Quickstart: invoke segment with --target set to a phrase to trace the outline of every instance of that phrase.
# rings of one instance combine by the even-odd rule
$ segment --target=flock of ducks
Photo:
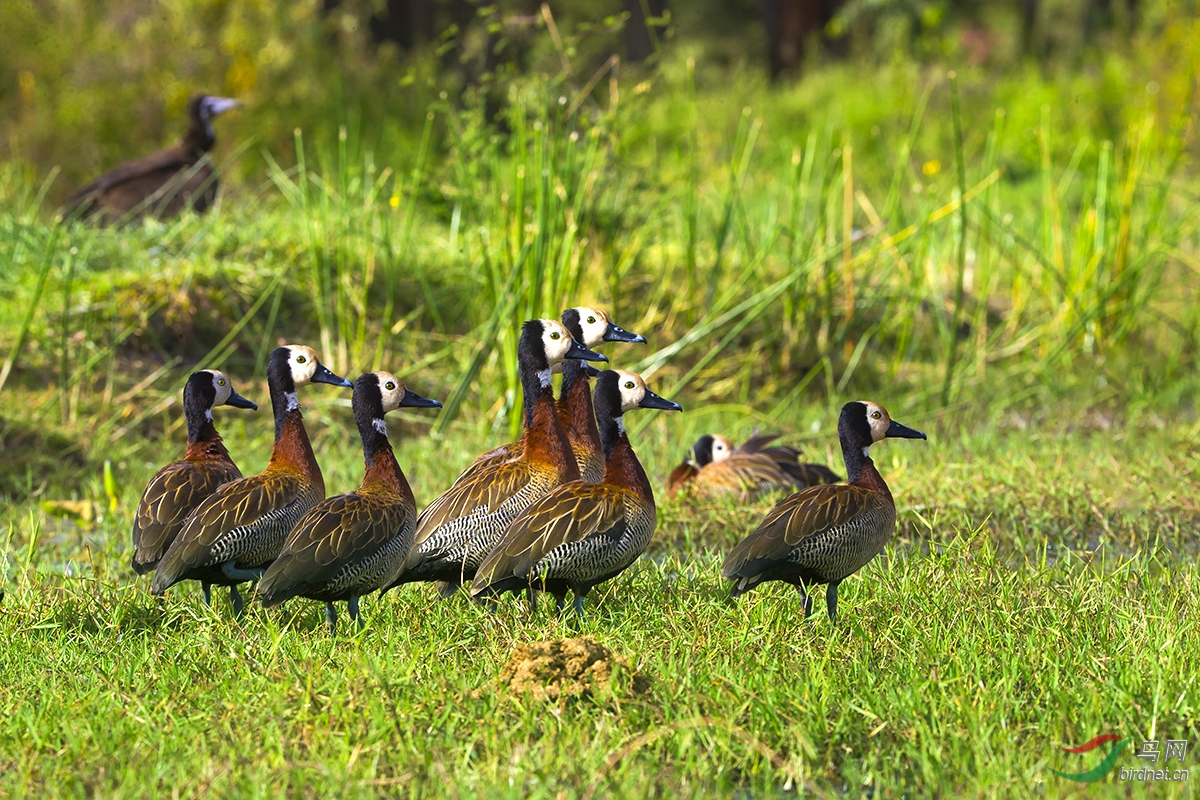
[[[256,410],[219,370],[202,370],[191,375],[182,394],[189,439],[185,457],[158,470],[144,491],[133,525],[133,570],[153,574],[151,591],[159,595],[186,579],[200,582],[206,605],[213,585],[228,586],[236,614],[245,606],[238,585],[257,580],[256,595],[265,608],[299,597],[324,602],[331,633],[336,627],[335,603],[346,602],[351,619],[361,624],[359,598],[413,582],[435,582],[444,597],[466,586],[473,600],[491,604],[504,592],[528,592],[530,614],[536,613],[538,592],[551,593],[560,612],[570,591],[578,617],[591,588],[625,571],[646,549],[657,525],[654,492],[625,432],[624,415],[634,409],[683,410],[650,390],[640,376],[623,370],[599,371],[587,363],[608,361],[593,349],[605,342],[646,342],[593,307],[568,308],[560,320],[530,319],[521,330],[517,356],[524,395],[524,433],[519,440],[481,455],[418,515],[413,493],[393,452],[384,415],[400,407],[439,407],[441,403],[415,394],[390,372],[366,373],[352,383],[325,368],[309,346],[288,344],[271,352],[267,377],[274,417],[275,440],[269,464],[261,473],[243,478],[214,427],[212,408],[223,405]],[[735,597],[771,579],[792,583],[801,593],[806,617],[812,609],[809,587],[825,584],[828,616],[835,619],[838,584],[878,555],[895,530],[895,506],[888,488],[869,457],[869,446],[885,438],[926,438],[924,434],[893,421],[879,404],[854,401],[842,407],[838,427],[848,483],[824,465],[800,463],[798,451],[757,433],[739,447],[723,435],[703,435],[666,481],[669,496],[750,498],[777,490],[793,491],[728,555],[721,570]],[[117,167],[71,195],[62,214],[103,224],[206,210],[216,198],[217,175],[207,155],[215,143],[212,120],[242,104],[232,99],[197,94],[188,102],[189,130],[179,143]],[[355,491],[327,498],[323,477],[304,426],[297,390],[311,382],[353,389],[352,406],[364,453],[364,477]],[[560,397],[555,401],[551,375],[562,373]]]
[[[236,614],[244,609],[238,585],[257,580],[256,596],[267,609],[298,597],[324,602],[330,632],[336,631],[336,603],[346,602],[350,618],[361,626],[359,598],[413,582],[434,582],[445,597],[465,586],[474,601],[493,605],[504,592],[527,593],[532,616],[540,592],[552,594],[561,613],[570,591],[578,619],[590,589],[624,572],[646,549],[656,528],[654,491],[627,436],[623,415],[636,409],[683,411],[679,404],[653,393],[639,375],[623,370],[598,370],[587,363],[609,360],[593,348],[605,342],[646,342],[642,336],[625,331],[598,308],[567,309],[560,320],[534,319],[523,324],[518,345],[518,366],[524,394],[524,432],[520,440],[483,454],[418,515],[414,496],[390,444],[385,414],[400,407],[436,408],[441,403],[414,393],[390,372],[368,372],[352,383],[323,367],[312,348],[297,344],[279,347],[270,354],[267,373],[276,436],[268,465],[257,474],[243,478],[216,430],[211,410],[219,405],[256,409],[219,370],[202,370],[191,375],[182,393],[189,440],[185,457],[158,470],[145,489],[133,524],[133,570],[153,574],[151,591],[158,596],[182,581],[197,580],[209,605],[212,585],[228,586]],[[668,490],[748,497],[780,486],[793,490],[726,558],[722,572],[736,596],[772,579],[794,584],[801,593],[806,616],[812,611],[808,588],[826,583],[828,616],[835,619],[838,584],[879,554],[895,529],[895,508],[890,492],[869,456],[869,446],[885,438],[925,438],[924,434],[893,421],[877,403],[853,402],[842,407],[838,430],[849,481],[843,485],[826,466],[799,463],[797,451],[758,434],[738,448],[723,436],[705,436],[692,448],[693,460],[672,472]],[[311,382],[353,389],[352,406],[363,449],[365,475],[353,492],[326,498],[323,477],[304,426],[298,390]],[[560,397],[555,401],[552,374],[562,373]]]

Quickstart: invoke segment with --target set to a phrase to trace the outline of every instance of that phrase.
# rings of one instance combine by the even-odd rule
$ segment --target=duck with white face
[[[524,393],[524,420],[525,432],[520,453],[509,459],[494,459],[468,471],[419,515],[414,543],[403,571],[395,578],[391,585],[422,581],[440,582],[442,595],[449,595],[462,583],[471,579],[483,558],[491,551],[508,521],[544,493],[565,482],[581,477],[570,443],[556,413],[551,378],[554,365],[568,359],[606,361],[604,356],[581,345],[564,325],[556,320],[538,319],[524,323],[518,345],[519,370]]]
[[[142,495],[135,517],[132,533],[134,548],[131,566],[139,575],[152,571],[178,534],[187,516],[222,484],[243,477],[229,454],[213,422],[212,409],[223,405],[256,411],[258,405],[236,393],[228,376],[217,370],[200,370],[191,375],[183,390],[183,406],[187,429],[187,448],[183,458],[163,467],[151,478]],[[210,600],[209,590],[205,584],[205,602]]]
[[[652,488],[629,442],[624,423],[624,414],[638,408],[681,411],[681,406],[652,392],[638,374],[621,370],[606,370],[597,377],[594,402],[605,460],[605,472],[601,483],[578,481],[566,483],[543,496],[515,518],[477,572],[471,597],[482,601],[507,591],[529,591],[531,614],[536,612],[536,592],[549,591],[562,609],[568,589],[574,594],[577,621],[582,615],[584,600],[593,587],[622,573],[646,550],[656,526],[656,508]]]
[[[324,481],[305,428],[297,390],[308,383],[323,383],[347,388],[353,385],[321,364],[314,350],[304,345],[286,345],[273,350],[268,361],[268,382],[275,420],[275,439],[270,461],[261,473],[225,484],[195,509],[156,569],[151,592],[161,594],[177,582],[189,579],[230,586],[236,614],[241,612],[242,600],[236,588],[239,583],[257,579],[278,555],[288,533],[301,516],[325,497]]]
[[[411,392],[395,375],[383,371],[361,375],[355,383],[352,406],[364,453],[364,478],[355,492],[327,498],[308,511],[290,532],[277,559],[268,568],[257,589],[264,607],[273,607],[297,596],[325,602],[327,623],[332,634],[336,628],[335,602],[346,602],[351,619],[361,625],[358,599],[383,587],[402,566],[413,541],[416,518],[415,500],[408,482],[396,459],[388,436],[385,414],[402,407],[437,408],[442,404]]]
[[[668,496],[675,497],[682,492],[690,499],[728,496],[743,500],[750,500],[768,493],[781,490],[794,491],[804,487],[838,482],[842,479],[825,465],[801,462],[799,448],[774,443],[779,434],[759,434],[757,430],[741,445],[735,446],[732,440],[720,434],[707,434],[700,437],[691,448],[691,460],[685,461],[675,468],[667,479]]]
[[[892,537],[895,527],[895,505],[889,489],[869,456],[870,446],[888,438],[927,439],[925,434],[894,421],[883,407],[867,400],[844,404],[837,428],[850,483],[846,485],[825,485],[806,488],[778,503],[758,527],[732,550],[724,562],[722,577],[733,582],[732,594],[735,598],[765,581],[778,580],[793,584],[800,591],[806,617],[813,605],[807,588],[827,583],[826,600],[830,621],[836,618],[838,585],[873,559]]]
[[[604,462],[596,424],[589,378],[597,376],[600,372],[585,361],[569,359],[556,363],[552,368],[552,372],[561,372],[563,379],[556,407],[560,423],[565,431],[582,478],[590,482],[599,482],[603,476]],[[575,340],[587,348],[593,349],[607,342],[645,343],[645,338],[616,325],[605,311],[587,306],[580,306],[563,311],[561,320]],[[481,455],[462,474],[467,475],[493,460],[509,460],[520,456],[524,448],[524,437]]]

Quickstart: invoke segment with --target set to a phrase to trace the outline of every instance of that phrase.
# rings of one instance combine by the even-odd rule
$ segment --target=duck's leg
[[[830,583],[827,588],[826,598],[828,615],[831,622],[835,621],[837,604],[837,592],[840,581]]]
[[[583,593],[575,592],[574,603],[575,616],[574,623],[574,629],[579,630],[584,615],[583,613],[584,603],[586,596],[586,590]]]
[[[359,596],[351,596],[347,602],[348,610],[351,620],[355,622],[360,630],[364,627],[364,623],[360,614],[359,607]]]
[[[527,590],[527,594],[529,606],[529,615],[530,619],[534,619],[536,617],[538,602],[538,595],[537,591],[531,583]]]
[[[235,617],[241,617],[243,612],[244,606],[243,599],[236,585],[232,585],[230,588],[230,599],[233,606]]]
[[[802,607],[804,611],[805,620],[809,618],[811,614],[813,606],[813,599],[807,592],[803,583],[796,584],[796,588],[802,599]]]
[[[256,581],[260,579],[265,572],[265,569],[238,569],[233,562],[226,562],[221,565],[221,570],[224,575],[231,580],[240,582],[247,581]]]
[[[211,607],[211,583],[201,581],[202,589],[202,593],[204,605],[207,607]]]
[[[561,595],[555,595],[555,607],[557,616],[561,616],[565,608],[565,593]]]
[[[336,630],[337,613],[332,602],[326,602],[326,617],[330,635],[334,634]]]

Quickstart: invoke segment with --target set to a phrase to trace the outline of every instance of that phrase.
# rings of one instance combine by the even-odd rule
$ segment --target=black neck
[[[524,417],[524,426],[527,430],[532,426],[535,406],[537,401],[541,395],[548,394],[552,397],[552,386],[548,383],[543,386],[537,366],[523,361],[520,366],[520,374],[523,391]]]
[[[393,454],[387,434],[380,430],[384,417],[384,412],[378,386],[378,378],[373,374],[369,373],[359,378],[356,382],[352,403],[356,425],[362,442],[365,462],[368,470],[374,465],[377,457],[382,453]]]
[[[571,359],[563,362],[562,367],[562,382],[560,396],[566,397],[569,392],[576,382],[581,379],[587,380],[583,361]]]
[[[208,441],[218,437],[211,415],[211,404],[192,392],[186,391],[184,399],[184,408],[188,431],[188,442],[193,443],[201,441]]]
[[[607,462],[620,440],[627,438],[622,426],[618,422],[624,412],[620,407],[619,395],[615,404],[609,394],[603,391],[598,380],[594,401],[594,406],[603,454]]]
[[[298,401],[295,408],[289,408],[288,394],[296,396],[296,389],[289,362],[290,351],[285,348],[279,348],[272,353],[268,368],[268,386],[273,409],[275,429],[275,442],[280,439],[285,419],[292,413],[300,416]]]
[[[847,470],[849,483],[857,483],[860,479],[866,466],[874,464],[864,450],[863,445],[843,440],[842,444],[843,458]]]

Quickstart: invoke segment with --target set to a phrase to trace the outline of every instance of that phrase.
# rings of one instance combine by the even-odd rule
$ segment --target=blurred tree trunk
[[[406,51],[432,41],[436,34],[434,28],[435,12],[433,0],[387,0],[382,11],[371,17],[369,26],[373,40],[377,43],[393,42]]]
[[[840,0],[760,0],[760,10],[767,38],[769,67],[772,80],[786,73],[795,71],[803,62],[805,45],[809,38],[818,38],[828,44],[824,29],[832,19]]]
[[[661,26],[648,24],[647,17],[662,18],[667,8],[667,0],[624,0],[629,17],[624,30],[627,61],[640,64],[655,54],[661,42]],[[652,32],[651,27],[657,28]]]

